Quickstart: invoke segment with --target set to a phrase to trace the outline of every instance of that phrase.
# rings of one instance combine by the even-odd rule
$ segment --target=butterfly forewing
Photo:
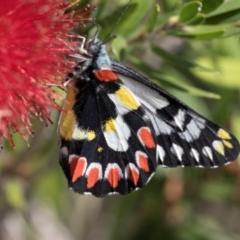
[[[153,126],[154,131],[157,137],[157,151],[159,164],[168,167],[174,167],[180,165],[184,167],[186,166],[201,167],[217,167],[228,163],[236,159],[239,153],[239,144],[236,138],[224,129],[204,118],[162,89],[132,70],[115,62],[114,61],[113,68],[118,73],[121,80],[127,87],[131,89],[140,102],[146,114],[145,118],[149,118]]]

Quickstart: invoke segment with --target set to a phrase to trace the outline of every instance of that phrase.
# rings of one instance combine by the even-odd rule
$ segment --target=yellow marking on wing
[[[231,139],[231,137],[229,133],[223,129],[219,129],[219,131],[217,133],[218,137],[220,137],[222,139]]]
[[[70,89],[69,87],[67,94],[63,108],[63,112],[61,114],[59,122],[59,130],[60,136],[66,140],[71,140],[72,138],[72,134],[73,134],[76,123],[76,121],[74,113],[72,109],[75,103],[76,90],[75,87],[71,87]]]
[[[108,132],[116,131],[116,125],[115,120],[111,118],[111,120],[110,118],[107,122],[106,120],[105,127],[105,131]]]
[[[134,98],[131,93],[124,88],[123,87],[119,87],[121,88],[115,92],[116,95],[121,102],[127,107],[132,110],[134,110],[138,109],[139,105],[137,101]]]
[[[91,131],[88,131],[88,138],[87,136],[89,142],[90,141],[91,141],[96,138],[96,134],[93,130],[89,130]]]
[[[228,148],[232,149],[233,147],[233,145],[229,142],[225,140],[223,140],[223,144]]]
[[[214,146],[215,150],[219,153],[224,156],[225,152],[223,143],[220,141],[216,141],[216,144]]]
[[[72,110],[67,113],[63,113],[64,115],[64,119],[62,120],[61,121],[59,130],[60,132],[61,137],[65,139],[66,140],[71,140],[74,131],[76,120],[75,121],[75,116]]]
[[[104,151],[103,150],[103,147],[98,147],[97,151],[100,152]]]

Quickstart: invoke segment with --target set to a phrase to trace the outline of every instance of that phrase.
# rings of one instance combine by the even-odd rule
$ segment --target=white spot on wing
[[[78,140],[82,140],[87,138],[87,131],[81,128],[80,128],[76,125],[75,124],[74,130],[72,135],[72,139]]]
[[[213,160],[213,156],[211,148],[207,146],[203,147],[202,151],[204,155],[211,159],[212,160]]]
[[[147,180],[148,181],[144,184],[146,185],[151,179],[155,173],[154,171],[149,177]]]
[[[68,156],[69,152],[68,153],[68,148],[66,147],[62,147],[60,150],[60,154],[64,156]]]
[[[144,108],[148,117],[152,124],[155,132],[157,134],[155,135],[165,134],[170,135],[173,131],[172,127],[169,125],[159,117],[159,116],[152,113],[148,110]]]
[[[184,152],[182,148],[183,147],[178,146],[177,144],[173,143],[171,149],[172,153],[178,158],[178,160],[182,161],[182,156]]]
[[[199,158],[199,153],[196,149],[192,148],[191,149],[190,154],[198,163],[200,159]]]
[[[203,118],[197,115],[196,113],[189,111],[188,113],[193,119],[199,123],[199,122],[203,124],[204,126],[206,124],[206,120]]]
[[[177,115],[174,116],[174,120],[177,126],[182,130],[183,130],[184,123],[186,115],[184,111],[180,109],[179,108]]]
[[[199,138],[202,130],[203,128],[204,130],[205,126],[202,122],[198,122],[196,125],[196,120],[192,119],[186,126],[186,130],[184,132],[180,133],[179,134],[180,137],[188,142],[194,141],[195,140]]]
[[[164,160],[165,154],[166,154],[162,146],[158,145],[157,146],[157,161],[158,159],[163,162]]]
[[[125,123],[120,115],[119,114],[115,120],[114,119],[115,127],[115,131],[107,131],[103,130],[104,136],[107,143],[109,147],[115,151],[124,152],[122,151],[127,151],[128,147],[129,147],[128,142],[128,140],[131,134],[129,127]]]
[[[94,195],[90,192],[83,192],[84,195]]]
[[[169,103],[167,99],[162,96],[159,93],[155,92],[159,95],[158,96],[154,96],[148,95],[141,96],[140,102],[145,106],[152,112],[156,114],[157,113],[156,110],[159,109],[163,108],[169,105]]]
[[[224,146],[222,142],[223,141],[218,140],[214,140],[216,141],[213,141],[212,145],[215,150],[219,153],[223,155],[224,155],[225,151],[224,150]]]
[[[144,104],[150,111],[156,113],[156,109],[160,109],[169,105],[169,101],[158,92],[155,90],[150,88],[139,82],[137,82],[134,80],[126,77],[122,75],[119,75],[122,81],[135,95],[139,97],[140,102]]]
[[[108,94],[109,98],[112,100],[115,105],[117,109],[119,114],[123,115],[131,111],[132,110],[128,108],[124,105],[122,103],[116,95],[117,94]]]

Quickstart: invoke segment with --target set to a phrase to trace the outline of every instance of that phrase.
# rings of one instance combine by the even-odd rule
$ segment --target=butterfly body
[[[105,47],[100,40],[95,39],[88,42],[80,55],[75,55],[78,59],[77,64],[67,79],[68,92],[63,112],[59,124],[60,154],[60,163],[67,178],[70,188],[81,194],[92,194],[98,197],[116,193],[125,194],[142,187],[150,180],[158,165],[169,167],[181,166],[206,167],[214,167],[223,165],[237,158],[239,151],[239,143],[230,133],[199,115],[181,102],[135,71],[111,59],[106,52]]]

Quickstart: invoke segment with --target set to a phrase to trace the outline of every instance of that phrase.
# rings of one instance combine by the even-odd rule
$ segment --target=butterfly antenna
[[[97,38],[99,33],[100,27],[99,23],[98,25],[95,21],[93,22],[96,27],[96,32],[93,38],[94,40],[94,42]]]
[[[111,35],[116,28],[119,23],[129,7],[132,2],[132,0],[130,0],[124,10],[120,16],[118,20],[110,32],[103,41],[103,45],[104,44],[110,40],[108,39],[112,39]],[[114,35],[113,39],[115,37]]]

